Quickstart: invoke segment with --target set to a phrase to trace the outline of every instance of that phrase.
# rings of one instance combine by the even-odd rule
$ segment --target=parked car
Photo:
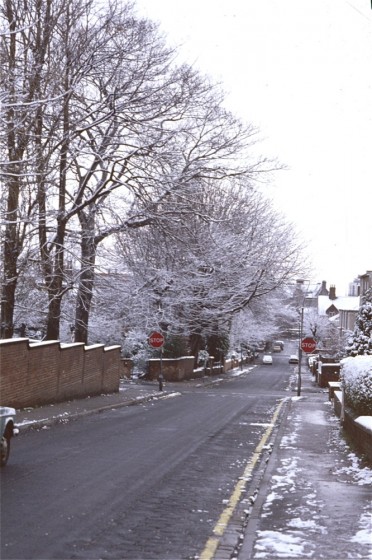
[[[299,359],[297,355],[290,355],[289,360],[289,364],[297,364],[299,363]]]
[[[319,356],[318,354],[308,354],[307,357],[307,359],[309,367],[311,367],[313,363],[314,362],[318,360]]]
[[[10,444],[11,438],[19,433],[19,429],[15,427],[14,420],[16,413],[15,408],[5,407],[0,407],[0,426],[1,434],[0,457],[0,466],[2,467],[6,465],[9,457],[10,451]]]
[[[272,357],[271,355],[264,355],[262,359],[262,363],[268,365],[272,365],[273,362]]]

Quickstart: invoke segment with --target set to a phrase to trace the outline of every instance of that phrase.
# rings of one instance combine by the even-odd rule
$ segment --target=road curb
[[[273,469],[273,456],[280,445],[291,404],[291,397],[284,397],[276,425],[275,425],[266,443],[260,453],[260,457],[253,470],[251,479],[247,481],[244,492],[218,545],[214,556],[214,560],[229,560],[232,558],[237,559],[242,552],[243,546],[245,551],[251,548],[251,542],[246,542],[249,538],[251,532],[253,537],[254,535],[251,530],[251,526],[261,506],[260,502],[262,502],[266,496],[266,489],[268,482],[269,474]],[[242,559],[252,557],[242,554]]]

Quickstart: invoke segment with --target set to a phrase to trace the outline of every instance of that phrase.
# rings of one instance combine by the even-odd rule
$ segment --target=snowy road
[[[290,373],[285,356],[277,356],[273,366],[258,366],[227,382],[207,387],[189,387],[169,398],[131,407],[109,411],[72,422],[25,434],[18,443],[11,467],[2,473],[1,503],[2,537],[1,559],[101,559],[178,559],[199,557],[221,516],[225,514],[233,490],[246,472],[256,449],[270,425],[274,413],[282,399],[286,398]]]

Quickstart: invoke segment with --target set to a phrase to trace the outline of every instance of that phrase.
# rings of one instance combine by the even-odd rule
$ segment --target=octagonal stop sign
[[[305,337],[301,342],[301,349],[306,353],[311,353],[315,350],[316,346],[316,342],[313,338],[309,337]]]
[[[154,348],[161,348],[164,344],[164,338],[163,334],[156,331],[153,331],[149,336],[148,341],[149,345]]]

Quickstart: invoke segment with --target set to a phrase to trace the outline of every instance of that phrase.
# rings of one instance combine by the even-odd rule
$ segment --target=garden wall
[[[323,388],[328,387],[328,382],[330,381],[334,382],[339,381],[340,377],[340,363],[329,363],[319,362],[318,364],[317,381],[319,386]]]
[[[240,362],[238,359],[227,359],[223,364],[219,362],[215,362],[214,358],[210,356],[207,364],[203,367],[193,369],[194,363],[194,356],[186,356],[174,359],[164,358],[162,360],[162,373],[165,381],[181,381],[203,377],[205,375],[219,375],[238,367]],[[160,359],[150,359],[148,363],[148,368],[147,379],[155,380],[158,379],[160,372]],[[243,363],[248,363],[245,359]]]
[[[82,343],[63,344],[58,341],[31,342],[28,338],[0,339],[0,396],[2,405],[17,408],[47,404],[104,393],[118,392],[119,388],[120,376],[123,367],[120,354],[120,346],[105,347],[101,345],[86,346]]]
[[[372,463],[372,431],[359,423],[357,415],[353,413],[351,409],[345,406],[344,411],[343,427],[356,447],[367,456],[369,461]],[[341,419],[343,398],[342,391],[334,391],[334,410],[336,415]]]
[[[158,379],[160,372],[160,367],[162,367],[162,373],[165,381],[181,381],[193,378],[193,374],[194,356],[186,356],[175,359],[162,358],[162,360],[158,359],[150,359],[148,363],[148,371],[147,378],[153,380]]]

